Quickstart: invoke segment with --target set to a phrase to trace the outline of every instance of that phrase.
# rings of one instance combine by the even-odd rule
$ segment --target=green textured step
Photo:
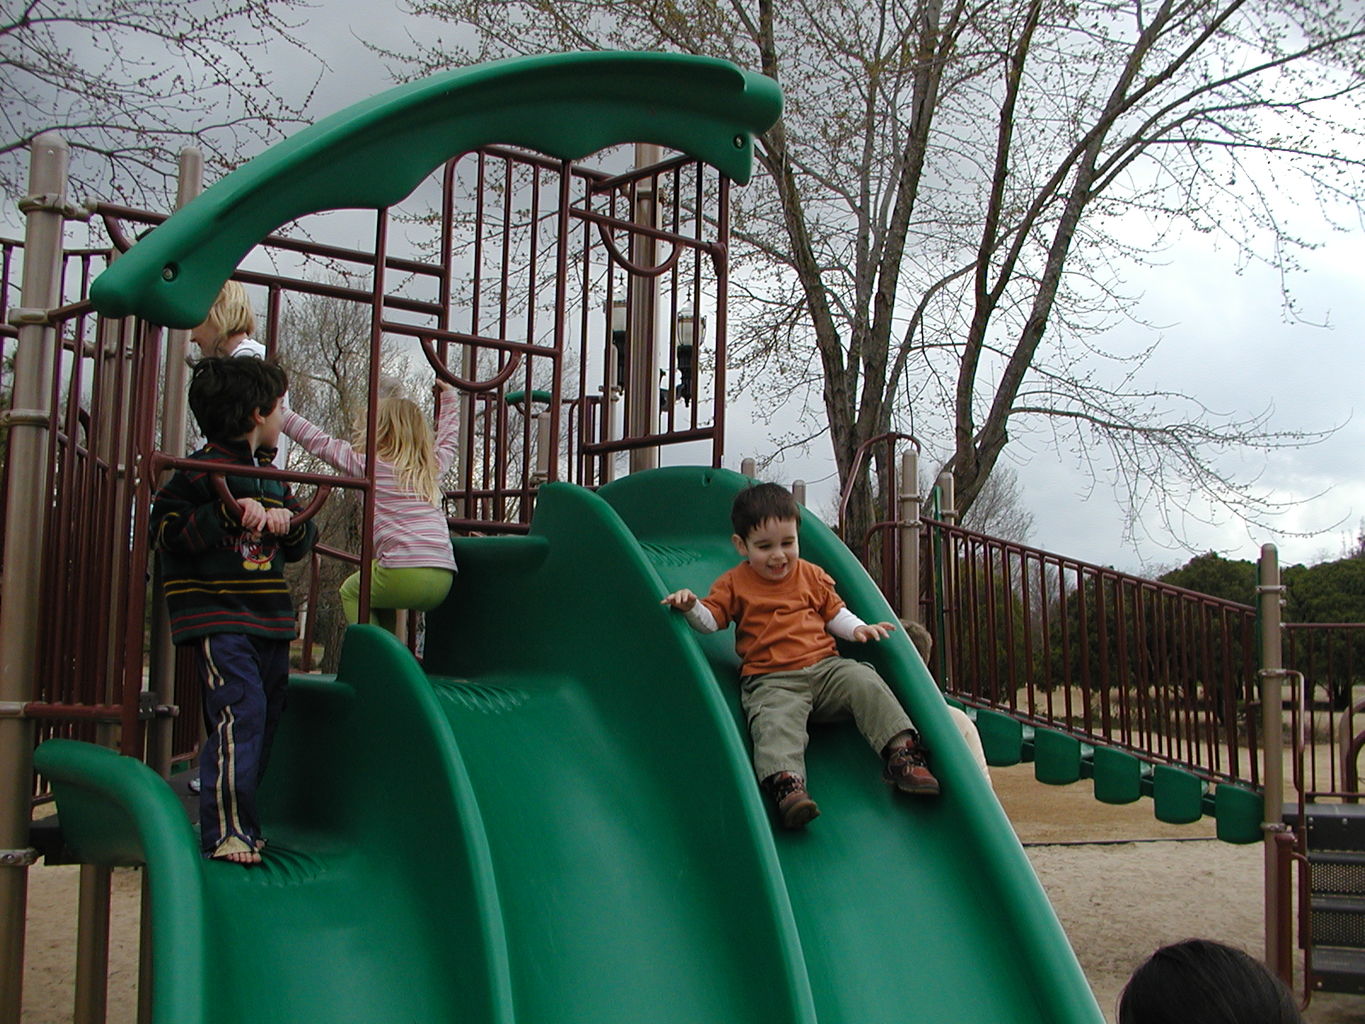
[[[1317,991],[1365,994],[1365,951],[1352,948],[1337,948],[1325,946],[1315,946],[1312,950],[1310,980],[1311,987]]]

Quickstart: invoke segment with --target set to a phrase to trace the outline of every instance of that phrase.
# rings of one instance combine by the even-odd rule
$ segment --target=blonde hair
[[[209,311],[204,323],[213,333],[213,352],[220,354],[219,348],[228,338],[241,334],[253,337],[256,331],[255,317],[245,289],[241,283],[229,279],[224,285]]]
[[[376,415],[376,456],[392,465],[397,482],[406,490],[425,498],[439,508],[441,498],[434,435],[428,419],[414,401],[398,396],[386,396],[379,400]],[[359,451],[365,444],[363,420],[358,426],[354,445]]]

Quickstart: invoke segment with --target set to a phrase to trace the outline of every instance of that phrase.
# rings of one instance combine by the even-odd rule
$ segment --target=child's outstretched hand
[[[698,601],[697,596],[691,591],[685,588],[667,595],[661,602],[680,612],[686,612],[691,611]]]
[[[892,634],[896,628],[895,624],[888,622],[882,622],[862,625],[855,628],[853,632],[854,640],[858,642],[879,641]]]

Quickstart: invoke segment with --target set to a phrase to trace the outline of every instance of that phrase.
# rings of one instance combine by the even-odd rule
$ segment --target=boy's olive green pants
[[[824,722],[851,718],[878,756],[890,740],[914,726],[888,686],[870,665],[834,655],[804,669],[744,677],[741,682],[741,703],[746,715],[753,744],[753,763],[759,781],[784,770],[806,779],[804,752],[808,741],[807,722]]]

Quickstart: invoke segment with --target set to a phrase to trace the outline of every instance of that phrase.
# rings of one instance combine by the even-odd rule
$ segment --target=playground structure
[[[883,793],[850,735],[822,736],[811,761],[833,827],[810,837],[773,836],[755,793],[733,707],[733,657],[725,637],[700,642],[656,607],[661,587],[702,586],[728,564],[723,512],[742,479],[715,469],[650,471],[664,445],[718,467],[723,445],[729,182],[748,180],[751,138],[777,115],[775,90],[725,64],[646,54],[494,64],[404,88],[325,121],[247,166],[130,249],[125,227],[163,218],[107,205],[96,208],[122,256],[92,290],[104,250],[61,255],[64,185],[39,167],[30,204],[9,439],[3,607],[0,745],[17,813],[0,820],[7,851],[27,851],[28,757],[36,737],[95,739],[134,759],[57,743],[40,755],[43,778],[57,789],[68,841],[91,867],[82,929],[99,931],[98,874],[110,863],[145,862],[152,915],[145,959],[146,1020],[211,1020],[199,936],[224,921],[222,907],[248,908],[229,973],[282,995],[265,1019],[386,1019],[400,993],[419,1020],[462,1008],[472,1020],[877,1020],[877,1006],[916,1004],[933,1020],[1096,1020],[1098,1013],[1016,841],[941,713],[937,687],[901,637],[873,653],[943,761],[948,797],[941,808],[911,810]],[[278,846],[257,873],[199,864],[189,829],[158,776],[195,750],[198,697],[155,635],[144,681],[145,509],[154,481],[184,448],[184,336],[230,273],[265,293],[270,346],[290,294],[324,295],[371,310],[368,393],[378,392],[380,340],[406,339],[463,393],[461,459],[447,509],[458,538],[459,592],[427,621],[424,673],[384,635],[353,630],[336,679],[299,677],[267,796]],[[1212,812],[1229,841],[1260,840],[1263,801],[1279,808],[1253,732],[1239,733],[1236,709],[1257,703],[1251,661],[1226,658],[1236,688],[1169,704],[1182,727],[1109,728],[1109,707],[1055,715],[1053,689],[1019,707],[1011,659],[978,661],[995,582],[965,570],[975,540],[951,522],[951,499],[941,520],[921,520],[907,500],[887,518],[892,530],[956,551],[896,605],[936,632],[939,677],[975,715],[995,764],[1032,757],[1044,782],[1093,777],[1101,800],[1153,796],[1157,815],[1180,821]],[[438,257],[430,262],[389,254],[390,206],[443,165]],[[269,234],[289,219],[336,206],[377,207],[374,251],[325,250]],[[256,245],[321,255],[369,275],[367,287],[322,283],[239,267]],[[813,522],[802,542],[863,616],[890,614],[847,552]],[[540,779],[506,757],[548,732],[563,734],[564,788],[529,810],[521,796]],[[354,922],[411,938],[409,971],[364,973],[338,987],[335,965],[369,961]],[[576,162],[612,143],[643,141],[632,167],[598,172]],[[11,973],[24,866],[0,874]],[[78,1020],[99,1020],[99,957],[78,967]],[[884,934],[903,936],[907,915],[924,925],[910,961],[877,948]],[[581,627],[587,615],[620,619],[620,644]],[[306,484],[368,491],[369,480],[292,474]],[[17,1019],[19,985],[4,984],[0,1020]],[[44,581],[33,603],[16,597],[13,579]],[[56,242],[47,272],[33,256],[45,235]],[[584,598],[567,611],[550,596],[577,586]],[[1286,860],[1271,835],[1277,893]],[[1266,708],[1279,666],[1263,663]],[[202,895],[170,913],[168,892]],[[336,907],[351,904],[357,917],[337,929]]]

